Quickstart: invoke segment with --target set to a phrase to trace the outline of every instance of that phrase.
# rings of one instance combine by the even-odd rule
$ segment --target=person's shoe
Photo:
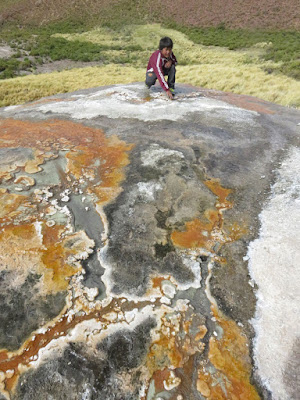
[[[174,98],[175,94],[175,90],[173,88],[169,88],[169,89],[171,92]]]

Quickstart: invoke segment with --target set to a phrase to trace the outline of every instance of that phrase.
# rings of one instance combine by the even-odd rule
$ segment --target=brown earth
[[[258,28],[271,29],[300,29],[300,9],[298,0],[253,0],[249,2],[241,0],[229,0],[225,2],[221,0],[191,0],[187,2],[183,0],[167,0],[163,2],[156,0],[149,2],[142,0],[93,0],[71,0],[64,2],[57,0],[48,1],[44,0],[21,0],[12,5],[0,6],[0,23],[6,21],[16,21],[24,23],[43,24],[53,21],[61,20],[71,17],[78,19],[101,21],[113,19],[132,20],[138,16],[137,22],[150,22],[171,20],[183,25],[204,26],[217,26],[224,23],[225,27],[254,29]]]
[[[298,0],[253,0],[249,1],[237,0],[229,0],[225,1],[219,0],[192,0],[188,1],[182,0],[165,0],[164,3],[165,12],[173,19],[182,24],[187,24],[197,26],[217,26],[224,23],[226,27],[237,28],[250,28],[300,29],[300,5]]]

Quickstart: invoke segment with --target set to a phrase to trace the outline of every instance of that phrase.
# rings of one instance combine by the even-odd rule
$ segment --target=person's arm
[[[169,87],[166,81],[165,80],[162,69],[162,66],[161,53],[159,52],[155,60],[154,59],[153,69],[156,75],[163,90],[168,91],[169,89]]]

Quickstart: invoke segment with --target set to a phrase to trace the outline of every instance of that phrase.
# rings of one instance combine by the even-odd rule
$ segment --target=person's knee
[[[155,74],[152,72],[147,72],[146,75],[146,82],[145,80],[146,85],[150,87],[151,86],[155,84],[156,80],[157,79]]]

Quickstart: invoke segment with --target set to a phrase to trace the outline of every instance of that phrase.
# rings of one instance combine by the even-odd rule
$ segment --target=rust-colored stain
[[[28,206],[27,198],[26,196],[12,193],[1,193],[0,191],[0,224],[4,223],[6,224],[13,221],[16,216],[20,214],[18,210],[21,205],[26,206]]]
[[[105,146],[100,144],[95,148],[88,148],[88,152],[85,146],[78,146],[68,153],[66,157],[68,158],[68,171],[78,179],[83,176],[86,176],[95,185],[89,184],[88,193],[97,195],[99,205],[103,205],[111,200],[118,195],[121,189],[119,185],[124,178],[123,169],[128,163],[128,157],[126,152],[131,149],[131,146],[117,145],[113,142],[110,144]],[[99,159],[101,160],[98,167],[96,163]]]
[[[58,225],[50,227],[44,225],[42,230],[43,238],[43,246],[41,250],[42,255],[41,260],[44,266],[49,270],[43,274],[49,275],[47,283],[48,290],[55,291],[61,291],[67,289],[68,285],[68,278],[72,276],[76,273],[81,270],[81,265],[71,265],[67,261],[69,256],[76,255],[78,251],[75,247],[75,249],[69,248],[66,244],[72,237],[76,238],[76,234],[72,235],[67,235],[66,238],[62,238],[62,234],[66,231],[66,227]]]
[[[81,270],[81,264],[75,262],[71,264],[67,261],[70,256],[76,261],[77,255],[84,251],[86,251],[92,246],[92,242],[79,233],[70,234],[66,235],[66,227],[58,225],[49,228],[45,223],[40,222],[42,236],[41,238],[34,224],[22,224],[15,226],[11,225],[6,227],[0,233],[0,260],[2,265],[5,265],[7,270],[15,271],[17,273],[15,279],[16,282],[24,281],[29,273],[34,272],[42,276],[42,285],[39,291],[42,294],[55,293],[67,289],[70,277]],[[71,240],[74,246],[68,245]]]
[[[170,385],[177,389],[171,398],[177,399],[177,395],[189,392],[192,382],[192,378],[194,367],[193,359],[194,355],[203,353],[205,346],[203,339],[207,331],[205,326],[199,326],[199,331],[193,331],[192,326],[192,319],[197,315],[193,313],[190,315],[183,311],[178,312],[174,311],[171,316],[167,312],[161,318],[161,326],[159,330],[159,338],[153,342],[147,355],[147,370],[152,378],[149,380],[154,382],[155,392],[157,394],[166,389],[166,385]],[[183,370],[184,373],[177,374],[176,370]],[[185,382],[189,381],[188,386]]]
[[[228,320],[216,307],[212,306],[212,310],[216,319],[223,330],[223,336],[219,339],[211,336],[209,343],[209,360],[216,369],[216,373],[209,373],[205,365],[198,372],[198,380],[197,385],[198,389],[203,396],[210,400],[224,400],[228,399],[239,400],[259,400],[260,398],[254,387],[250,384],[251,370],[252,368],[249,353],[249,343],[246,337],[234,321]]]
[[[176,338],[166,334],[162,334],[159,339],[152,345],[148,354],[147,364],[147,368],[151,371],[155,371],[160,363],[164,364],[166,362],[170,365],[175,366],[173,367],[178,367],[182,366],[183,359],[183,355]]]
[[[153,288],[161,288],[161,286],[162,282],[166,279],[163,277],[153,277],[152,280],[152,284]]]
[[[170,374],[170,370],[167,368],[163,368],[165,369],[155,371],[152,377],[155,387],[155,391],[158,393],[164,390],[164,381],[165,381],[169,378]]]
[[[38,356],[39,351],[47,346],[51,341],[67,335],[77,324],[94,319],[101,323],[101,331],[107,329],[111,324],[121,322],[125,312],[143,308],[150,305],[159,310],[160,327],[149,349],[145,363],[150,381],[154,382],[156,394],[170,387],[176,388],[171,400],[179,395],[188,393],[193,382],[196,355],[206,352],[206,360],[198,369],[197,389],[206,398],[213,400],[224,399],[255,400],[259,398],[250,381],[251,369],[248,342],[241,330],[234,322],[229,320],[213,305],[211,310],[223,334],[220,338],[211,336],[207,345],[208,328],[202,320],[193,326],[195,316],[191,307],[187,313],[188,306],[177,312],[162,304],[159,300],[132,302],[125,298],[112,299],[109,305],[101,307],[95,303],[91,308],[84,306],[84,299],[73,295],[68,297],[71,303],[40,333],[32,334],[16,352],[0,351],[0,370],[5,374],[4,383],[5,390],[9,393],[13,391],[20,374],[27,369]],[[113,200],[122,190],[120,186],[124,178],[124,168],[129,162],[128,154],[132,147],[115,137],[107,138],[101,130],[88,127],[68,121],[57,120],[40,122],[0,120],[2,136],[1,146],[8,148],[30,148],[33,155],[15,167],[2,171],[1,177],[14,183],[16,170],[32,175],[34,180],[26,180],[34,186],[38,180],[38,174],[45,163],[58,157],[67,157],[66,171],[57,166],[63,189],[81,188],[82,194],[89,194],[96,206],[101,208]],[[6,257],[3,263],[11,270],[16,269],[18,280],[25,279],[29,272],[36,272],[42,275],[44,294],[67,289],[73,276],[83,269],[80,262],[83,253],[91,252],[94,244],[83,231],[74,233],[67,224],[59,223],[50,224],[46,216],[53,208],[40,189],[27,193],[15,194],[6,189],[0,191],[0,222],[2,229],[0,233],[0,258]],[[219,257],[214,247],[239,239],[245,232],[245,228],[236,223],[224,226],[224,212],[234,206],[229,199],[232,190],[222,187],[218,180],[210,179],[203,183],[216,197],[215,207],[206,211],[201,217],[186,223],[185,231],[174,231],[170,237],[174,245],[184,249],[202,249],[211,253],[215,260],[226,262]],[[157,276],[152,278],[152,287],[148,290],[163,294],[162,283],[169,278]],[[208,363],[215,368],[214,373],[207,369]],[[108,314],[114,314],[119,317],[112,321]]]
[[[57,152],[61,149],[68,149],[66,156],[68,160],[68,164],[66,173],[72,176],[73,179],[87,178],[88,186],[88,192],[96,194],[101,205],[113,199],[120,191],[119,185],[124,177],[123,168],[129,163],[128,152],[132,147],[132,145],[127,145],[116,137],[106,138],[102,130],[88,127],[68,121],[61,121],[55,120],[43,122],[32,122],[7,119],[8,120],[0,120],[0,127],[2,134],[2,140],[1,147],[20,147],[31,148],[35,150],[35,156],[34,160],[28,160],[25,166],[25,171],[31,173],[38,172],[38,168],[48,159],[57,157]]]
[[[71,277],[82,269],[80,261],[84,255],[92,251],[94,244],[83,231],[73,233],[69,225],[57,224],[46,217],[53,207],[45,194],[49,193],[51,201],[53,194],[33,187],[38,181],[38,174],[48,160],[66,156],[67,164],[65,172],[58,164],[57,168],[63,187],[57,186],[62,190],[68,189],[72,193],[75,187],[80,189],[82,193],[91,194],[95,204],[101,207],[107,202],[111,201],[121,191],[120,184],[124,178],[123,168],[129,163],[128,152],[133,147],[114,137],[106,138],[103,131],[67,121],[56,120],[43,122],[32,122],[7,119],[0,121],[1,139],[1,148],[30,149],[29,156],[12,164],[8,158],[6,170],[2,168],[0,178],[11,183],[10,188],[14,188],[13,184],[30,184],[34,190],[29,193],[15,194],[9,189],[0,189],[0,222],[2,229],[0,233],[1,261],[9,270],[17,270],[16,279],[17,285],[23,282],[30,272],[38,272],[42,277],[42,285],[39,293],[47,294],[67,289]],[[28,368],[40,349],[45,347],[52,340],[65,335],[80,322],[95,318],[107,327],[111,322],[105,319],[104,315],[110,310],[131,310],[139,306],[135,303],[120,303],[120,299],[112,301],[110,305],[101,309],[84,309],[80,297],[76,301],[81,312],[70,320],[66,314],[62,314],[52,321],[45,333],[39,333],[29,338],[19,350],[10,353],[4,350],[0,354],[0,371],[5,372],[4,389],[9,392],[14,388],[21,370]],[[19,178],[15,177],[15,172],[24,172],[35,177]],[[139,305],[143,307],[143,301]]]
[[[8,163],[8,172],[2,171],[6,179],[9,174],[12,178],[16,170],[23,170],[35,177],[46,161],[58,157],[58,152],[62,150],[66,151],[67,163],[66,171],[58,170],[65,189],[73,189],[72,183],[76,183],[80,187],[79,179],[84,179],[83,191],[92,195],[96,204],[102,206],[113,199],[121,191],[120,184],[124,177],[123,169],[128,163],[128,152],[132,146],[126,144],[115,137],[106,138],[103,131],[67,121],[58,121],[34,122],[7,119],[0,121],[0,127],[2,136],[1,147],[14,148],[26,148],[32,150],[32,156],[16,165],[14,170]],[[41,225],[42,242],[31,253],[38,262],[43,273],[44,281],[49,291],[58,291],[66,289],[68,285],[68,278],[80,270],[81,266],[77,264],[71,264],[67,261],[70,256],[76,256],[77,252],[86,251],[84,247],[72,249],[65,245],[73,237],[66,226],[47,226],[47,220],[38,211],[46,213],[50,202],[44,204],[41,190],[38,194],[17,194],[6,191],[0,191],[1,204],[0,209],[0,223],[4,228],[2,236],[6,241],[10,240],[10,247],[19,254],[17,262],[23,265],[22,269],[30,268],[30,261],[27,256],[27,264],[22,262],[19,249],[29,250],[30,246],[26,232],[34,229],[37,237],[37,231],[29,224],[38,221]],[[10,234],[6,229],[15,224],[15,217],[20,217],[19,233]],[[24,230],[24,245],[23,247],[19,237]],[[18,183],[21,178],[17,178],[14,182]]]
[[[223,335],[221,339],[211,336],[210,338],[207,364],[211,363],[215,368],[217,372],[213,373],[205,365],[199,369],[198,373],[197,390],[206,398],[212,400],[223,400],[227,399],[240,400],[255,400],[260,398],[255,389],[251,384],[250,380],[252,364],[249,354],[249,343],[241,330],[234,321],[229,320],[212,304],[211,309],[218,324],[223,330]],[[227,198],[232,191],[221,186],[218,180],[208,180],[203,183],[218,197],[214,209],[210,210],[206,210],[202,219],[196,219],[186,223],[185,231],[181,232],[177,231],[173,232],[171,237],[174,245],[183,248],[190,249],[197,248],[209,251],[214,255],[216,253],[214,249],[216,243],[220,245],[237,240],[247,232],[245,227],[235,223],[229,226],[225,233],[223,212],[233,207],[233,203]],[[206,333],[205,329],[199,327],[199,333],[196,338],[202,338]]]
[[[123,313],[127,311],[131,311],[137,307],[142,308],[152,303],[148,301],[142,301],[138,303],[129,301],[125,297],[111,300],[110,304],[99,309],[94,309],[85,314],[80,313],[71,320],[66,313],[61,316],[58,316],[55,323],[49,327],[45,333],[37,333],[31,338],[29,338],[19,350],[15,352],[8,352],[5,350],[0,351],[0,371],[6,374],[4,382],[6,392],[12,392],[20,375],[19,366],[24,368],[30,364],[38,353],[40,349],[44,348],[53,340],[66,335],[77,325],[82,322],[94,319],[102,323],[102,330],[108,329],[107,328],[112,322],[105,319],[105,315],[114,310],[119,313]],[[154,305],[157,306],[159,302],[155,302]]]
[[[213,179],[204,181],[204,183],[213,194],[217,196],[217,201],[214,209],[207,209],[201,219],[197,218],[186,223],[184,231],[175,231],[171,234],[171,238],[174,245],[183,248],[201,248],[214,253],[214,247],[217,243],[220,245],[236,240],[246,233],[245,227],[241,226],[236,223],[229,227],[226,232],[224,228],[224,220],[223,213],[224,211],[233,207],[233,203],[227,199],[231,192],[231,189],[227,189],[221,186],[219,180]]]
[[[231,189],[228,189],[221,186],[219,180],[215,179],[210,179],[212,180],[208,180],[204,181],[204,183],[218,198],[218,204],[217,202],[216,207],[217,209],[226,208],[224,209],[233,207],[233,203],[227,200],[227,198],[232,191]]]
[[[231,93],[217,92],[219,93],[209,93],[209,97],[224,101],[228,103],[244,109],[257,112],[263,114],[275,114],[276,112],[271,108],[271,104],[263,100],[253,97],[245,95],[239,95]]]

